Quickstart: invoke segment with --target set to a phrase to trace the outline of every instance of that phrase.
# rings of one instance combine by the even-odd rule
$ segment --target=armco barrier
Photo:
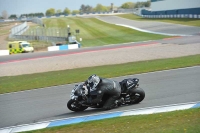
[[[189,18],[200,19],[200,15],[198,14],[175,14],[171,15],[142,15],[142,17],[149,18]]]
[[[56,46],[52,46],[48,47],[48,51],[52,51],[65,50],[72,49],[76,49],[80,48],[80,44],[69,44],[71,45],[66,45]]]
[[[0,56],[7,55],[9,55],[9,50],[0,50]]]

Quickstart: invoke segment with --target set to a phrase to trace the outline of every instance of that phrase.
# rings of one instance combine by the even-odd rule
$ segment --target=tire
[[[145,93],[143,89],[138,87],[138,88],[133,89],[130,94],[130,104],[136,104],[141,102],[145,97]]]
[[[67,104],[68,109],[75,112],[82,111],[83,111],[88,108],[87,106],[77,105],[76,107],[76,102],[74,100],[70,99]]]

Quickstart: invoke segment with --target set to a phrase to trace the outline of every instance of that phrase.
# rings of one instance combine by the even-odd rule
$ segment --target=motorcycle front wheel
[[[130,104],[136,104],[142,101],[145,97],[145,93],[143,89],[138,87],[138,88],[133,89],[130,94]]]
[[[87,106],[83,106],[79,104],[75,103],[77,102],[75,101],[71,99],[70,99],[67,104],[68,109],[75,112],[82,111],[83,111],[88,108]]]

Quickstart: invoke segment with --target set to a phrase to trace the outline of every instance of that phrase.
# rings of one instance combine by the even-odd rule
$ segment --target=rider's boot
[[[122,106],[120,105],[124,104],[124,98],[122,97],[121,99],[117,100],[115,101],[117,102],[115,102],[117,106]]]

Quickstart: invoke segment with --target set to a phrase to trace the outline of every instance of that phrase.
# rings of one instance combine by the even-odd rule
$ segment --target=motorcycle
[[[88,96],[88,88],[83,87],[83,83],[81,83],[77,85],[76,84],[72,91],[70,97],[71,98],[68,102],[67,105],[68,109],[75,112],[82,111],[86,110],[88,107],[93,108],[102,108],[104,104],[109,97],[110,96],[105,94],[100,102],[95,104],[90,105],[86,104],[89,97],[90,100],[95,99],[97,95],[97,91],[92,91]],[[119,99],[123,98],[124,99],[122,104],[118,104],[116,100],[116,107],[123,105],[130,105],[140,103],[145,97],[145,93],[143,89],[139,87],[139,79],[135,78],[129,79],[129,81],[131,81],[131,87],[129,88],[126,87],[130,82],[119,82],[119,83],[121,87],[121,94]]]

